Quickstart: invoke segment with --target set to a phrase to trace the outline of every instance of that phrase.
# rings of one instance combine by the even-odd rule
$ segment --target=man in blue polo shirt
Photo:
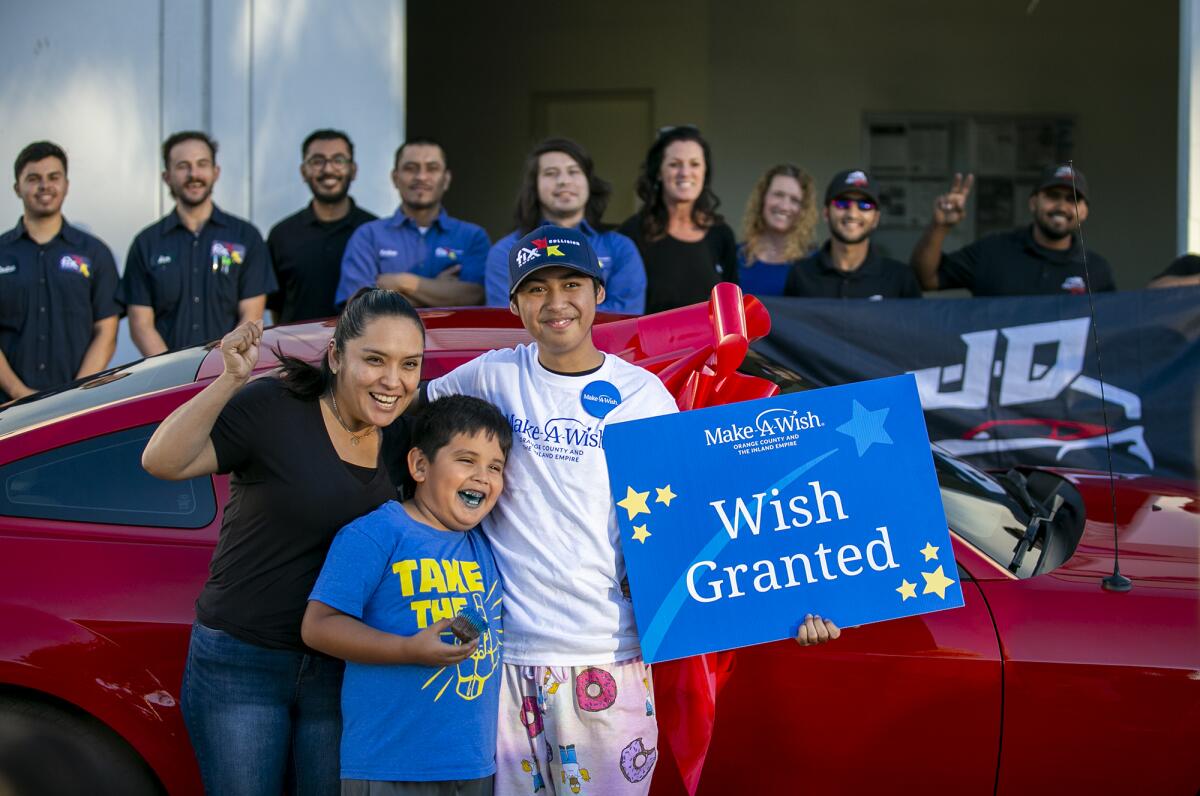
[[[216,162],[217,143],[200,131],[184,131],[173,134],[163,143],[164,180],[176,202],[173,211],[138,234],[131,245],[122,282],[122,300],[126,303],[132,340],[145,357],[219,338],[243,322],[262,319],[267,295],[278,288],[267,249],[258,230],[248,221],[229,215],[215,206],[211,194],[220,172]]]
[[[581,145],[568,139],[550,138],[537,145],[527,158],[514,214],[517,230],[497,242],[488,253],[486,271],[487,305],[505,307],[509,305],[508,255],[513,246],[520,238],[540,225],[548,224],[577,229],[585,236],[598,257],[604,276],[606,298],[596,309],[600,311],[636,314],[644,313],[646,280],[643,262],[634,242],[624,235],[604,228],[601,221],[611,193],[611,185],[594,174],[592,159]]]
[[[455,306],[480,304],[483,299],[484,262],[490,242],[486,233],[480,226],[451,217],[442,206],[442,198],[452,182],[443,147],[432,139],[416,138],[405,141],[396,152],[392,180],[400,195],[401,204],[393,216],[364,224],[355,231],[346,247],[335,302],[342,304],[361,287],[375,286],[403,293],[415,306]]]
[[[98,372],[106,367],[115,349],[120,306],[116,300],[118,275],[111,251],[103,242],[69,225],[60,212],[68,190],[67,156],[61,148],[45,140],[25,146],[14,163],[15,191],[23,205],[23,215],[14,228],[0,237],[0,403]]]

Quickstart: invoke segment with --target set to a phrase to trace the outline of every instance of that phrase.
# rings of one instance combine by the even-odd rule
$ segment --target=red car
[[[845,631],[838,642],[805,650],[790,642],[763,645],[687,663],[656,666],[661,735],[655,794],[683,793],[683,771],[694,776],[709,739],[699,794],[914,792],[925,787],[956,794],[1126,792],[1195,794],[1200,787],[1200,606],[1198,597],[1200,505],[1193,487],[1153,479],[1117,477],[1112,500],[1107,477],[1070,471],[1028,470],[995,478],[941,452],[935,455],[965,598],[964,608]],[[119,793],[200,793],[199,779],[180,712],[179,689],[195,599],[206,576],[228,488],[223,476],[164,483],[143,473],[139,454],[158,422],[220,373],[220,354],[202,346],[154,357],[0,410],[0,726],[19,713],[47,732],[75,735],[103,751],[104,778]],[[805,388],[798,376],[747,348],[770,324],[757,300],[719,291],[712,303],[642,318],[602,318],[594,330],[599,346],[656,371],[687,409]],[[515,318],[503,310],[424,311],[429,337],[424,377],[436,377],[484,350],[528,340]],[[266,345],[316,360],[331,336],[330,323],[312,323],[267,330]],[[1112,568],[1114,519],[1119,530],[1121,570],[1133,580],[1133,590],[1119,594],[1100,588]],[[1014,545],[1033,525],[1028,552],[1014,562]],[[1032,520],[1060,503],[1051,521]],[[266,354],[257,367],[268,371],[274,360]]]

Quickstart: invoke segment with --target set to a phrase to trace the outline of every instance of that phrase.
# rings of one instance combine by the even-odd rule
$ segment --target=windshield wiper
[[[1053,521],[1065,501],[1061,494],[1055,493],[1049,512],[1038,503],[1035,509],[1023,535],[1018,541],[1014,550],[1014,556],[1008,566],[1009,571],[1016,573],[1020,568],[1026,554],[1036,542],[1038,537],[1043,535],[1043,528]],[[1030,502],[1034,502],[1026,490],[1026,496]],[[1025,477],[1021,476],[1022,483]]]

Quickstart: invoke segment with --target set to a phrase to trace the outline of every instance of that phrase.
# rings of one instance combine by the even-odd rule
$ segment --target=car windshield
[[[43,391],[11,404],[0,410],[0,438],[28,428],[78,412],[194,381],[200,365],[208,352],[208,346],[197,346],[155,356],[117,367],[55,389]]]
[[[1005,568],[1013,560],[1015,546],[1027,529],[1031,516],[997,478],[932,445],[932,451],[948,525],[951,530]],[[751,350],[739,371],[745,374],[770,380],[778,385],[782,394],[797,392],[818,387],[801,375],[757,351]],[[1041,536],[1021,562],[1015,574],[1022,578],[1032,576],[1042,548]]]

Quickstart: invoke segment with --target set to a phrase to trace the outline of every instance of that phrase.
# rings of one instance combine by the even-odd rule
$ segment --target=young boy
[[[507,417],[516,439],[506,472],[507,490],[483,524],[505,582],[505,646],[497,750],[497,794],[528,794],[545,786],[548,793],[640,794],[648,791],[657,754],[657,728],[652,706],[652,679],[641,659],[631,602],[621,593],[625,571],[602,443],[606,424],[676,412],[676,402],[654,374],[596,349],[591,334],[597,304],[605,299],[604,273],[586,238],[576,230],[546,225],[525,236],[509,252],[510,310],[519,317],[535,342],[515,348],[489,352],[426,385],[429,398],[458,393],[478,396],[496,404]]]
[[[488,796],[492,793],[501,639],[501,586],[490,547],[476,527],[496,504],[504,485],[505,462],[512,443],[511,428],[494,405],[461,394],[432,402],[417,419],[407,463],[416,485],[413,497],[402,504],[391,501],[344,527],[335,538],[311,596],[302,625],[302,637],[308,646],[347,661],[342,694],[343,730],[341,745],[342,794],[349,796],[369,793]],[[463,644],[447,629],[458,612],[474,615],[479,637]]]

